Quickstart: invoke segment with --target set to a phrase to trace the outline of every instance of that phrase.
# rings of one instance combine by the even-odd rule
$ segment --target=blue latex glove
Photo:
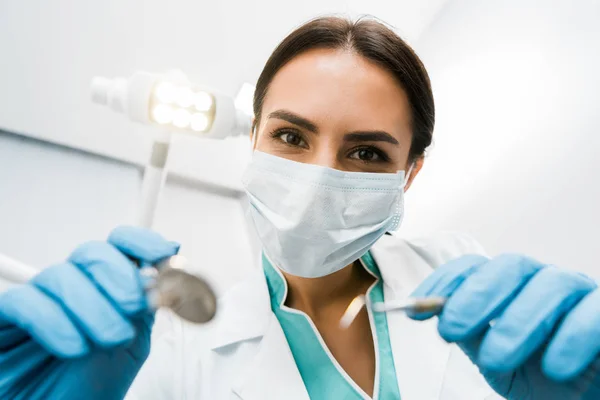
[[[138,269],[128,257],[147,263],[153,263],[176,253],[179,245],[165,240],[157,234],[140,228],[121,227],[113,231],[107,242],[90,242],[76,249],[67,262],[47,268],[29,282],[0,294],[0,399],[122,399],[149,353],[150,345],[150,331],[155,317],[148,307]]]
[[[476,364],[491,387],[499,394],[507,399],[532,400],[600,399],[600,293],[595,282],[583,275],[540,263],[532,259],[517,255],[504,255],[491,259],[475,255],[466,256],[441,266],[416,289],[412,296],[445,296],[450,297],[439,317],[438,331],[447,342],[456,342],[471,360]],[[425,319],[432,315],[420,315],[412,318]]]

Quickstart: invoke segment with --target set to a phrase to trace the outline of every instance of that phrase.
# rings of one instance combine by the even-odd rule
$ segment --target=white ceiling
[[[0,1],[0,128],[137,163],[144,163],[148,152],[147,128],[131,123],[124,118],[92,104],[89,98],[89,81],[94,75],[127,76],[139,69],[158,72],[179,67],[195,81],[231,95],[235,94],[244,81],[254,82],[271,50],[290,30],[307,19],[325,13],[372,14],[395,26],[407,40],[414,42],[433,19],[446,0],[307,0],[292,2],[269,0],[252,1],[236,0],[204,1],[174,0],[114,0],[92,1],[62,0]],[[178,151],[185,151],[194,158],[211,160],[224,154],[213,149],[213,145],[183,138]],[[238,168],[229,164],[217,180],[236,182]],[[188,161],[172,167],[196,170],[188,173],[202,175],[202,165],[190,166]],[[225,151],[231,145],[213,144]]]

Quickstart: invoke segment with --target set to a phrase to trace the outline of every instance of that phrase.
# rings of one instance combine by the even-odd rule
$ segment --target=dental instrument
[[[371,308],[375,312],[401,311],[412,314],[427,314],[431,313],[436,314],[441,311],[447,299],[443,297],[425,297],[421,298],[409,298],[397,301],[372,303]],[[342,316],[339,324],[342,329],[347,329],[356,318],[363,307],[367,306],[365,295],[359,295],[353,299]]]

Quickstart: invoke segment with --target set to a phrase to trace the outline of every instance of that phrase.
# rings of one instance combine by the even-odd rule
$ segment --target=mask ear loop
[[[404,177],[404,181],[402,186],[403,190],[406,186],[410,178],[412,172],[415,165],[415,163],[412,163],[409,168],[406,172]],[[396,232],[395,230],[393,231],[389,231],[385,233],[385,235],[396,236]]]
[[[409,168],[404,177],[403,188],[405,188],[409,181],[411,176],[411,174],[415,165],[415,163],[412,163]]]
[[[257,127],[256,120],[253,119],[252,123],[251,138],[251,145],[252,151],[254,151],[257,141]]]
[[[255,151],[256,144],[257,142],[257,138],[256,127],[253,122],[251,133],[251,138],[250,136],[251,141],[250,152],[250,158],[252,158]]]

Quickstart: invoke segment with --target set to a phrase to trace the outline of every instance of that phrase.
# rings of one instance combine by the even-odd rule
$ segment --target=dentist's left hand
[[[440,334],[447,342],[456,342],[479,369],[491,387],[499,394],[508,399],[529,400],[600,400],[600,291],[594,281],[578,273],[543,264],[530,258],[518,255],[504,255],[491,259],[471,254],[450,262],[440,267],[415,290],[414,297],[437,296],[449,297],[439,317],[438,328]],[[418,320],[432,316],[412,316]]]
[[[142,263],[153,263],[177,253],[179,246],[150,231],[139,228],[122,227],[113,230],[107,242],[91,242],[76,248],[67,262],[47,268],[29,282],[0,294],[0,399],[122,399],[149,353],[150,347],[150,333],[154,318],[153,312],[148,307],[138,269],[130,259],[138,260]]]

